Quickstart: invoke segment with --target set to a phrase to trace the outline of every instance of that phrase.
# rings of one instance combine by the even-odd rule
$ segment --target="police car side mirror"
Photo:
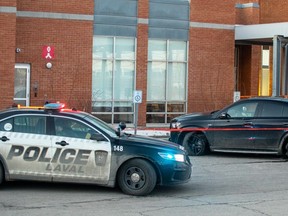
[[[121,131],[125,129],[126,127],[126,123],[124,122],[120,122],[119,125],[119,129],[120,127]]]
[[[93,135],[92,133],[90,138],[91,140],[102,141],[107,141],[107,140],[102,134],[98,133],[94,133]]]

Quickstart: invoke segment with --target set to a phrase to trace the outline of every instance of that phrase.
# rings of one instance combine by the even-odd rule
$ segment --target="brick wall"
[[[234,87],[234,31],[230,30],[217,30],[213,29],[191,28],[190,33],[189,61],[188,90],[188,112],[201,111],[209,111],[218,109],[232,102]]]
[[[288,1],[286,0],[279,0],[275,1],[271,0],[259,0],[260,8],[261,8],[260,13],[260,22],[263,23],[283,22],[287,22],[288,20],[288,12],[287,14],[288,8]]]
[[[0,89],[0,93],[1,101],[0,108],[3,108],[11,106],[13,102],[14,86],[10,84],[14,82],[14,76],[15,54],[15,45],[16,23],[16,13],[10,12],[0,12],[0,78],[1,82]],[[16,0],[3,0],[0,2],[0,6],[11,7],[16,7]]]
[[[82,14],[89,14],[93,15],[94,11],[94,0],[60,0],[62,1],[48,0],[43,1],[35,0],[18,0],[17,3],[17,10],[20,11],[34,11],[39,12],[41,11],[46,12],[61,13]]]
[[[190,29],[188,81],[188,112],[201,111],[209,111],[218,109],[232,102],[233,98],[234,84],[234,30],[215,29],[211,27],[209,28],[196,28],[194,27]],[[227,24],[234,25],[235,21],[235,5],[234,1],[220,1],[216,2],[211,0],[205,1],[205,5],[203,2],[195,0],[191,0],[191,22],[202,22],[216,24]]]
[[[216,23],[221,24],[234,24],[235,22],[235,2],[230,0],[217,1],[213,0],[207,0],[203,1],[197,0],[191,0],[190,9],[190,20],[194,22]]]
[[[65,102],[70,107],[76,107],[82,110],[90,111],[91,107],[91,97],[92,85],[91,81],[92,73],[92,54],[93,32],[93,21],[89,21],[65,20],[17,17],[17,31],[16,46],[21,48],[21,52],[16,54],[16,63],[27,63],[31,64],[31,105],[40,105],[47,100]],[[18,2],[17,11],[34,11],[57,12],[72,14],[78,13],[87,15],[94,13],[94,0],[88,0],[83,1],[69,0],[53,3],[53,1],[38,1],[29,0]],[[42,48],[46,45],[53,46],[55,50],[55,59],[50,61],[53,65],[50,70],[45,67],[47,60],[42,58]],[[34,96],[33,87],[34,82],[38,82],[38,94]]]
[[[258,8],[253,7],[249,7],[247,8],[237,8],[236,11],[236,24],[248,25],[253,24],[259,24],[260,20],[260,9]]]

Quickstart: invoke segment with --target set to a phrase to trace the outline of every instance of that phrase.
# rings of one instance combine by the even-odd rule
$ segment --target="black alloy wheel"
[[[155,171],[152,165],[148,162],[144,160],[140,159],[134,159],[127,162],[120,168],[119,173],[117,177],[118,184],[121,190],[125,193],[131,195],[143,196],[148,194],[155,188],[157,180],[157,176]]]
[[[202,134],[190,133],[186,135],[183,141],[183,145],[187,152],[189,156],[201,156],[207,154],[208,150],[208,143],[206,137]]]

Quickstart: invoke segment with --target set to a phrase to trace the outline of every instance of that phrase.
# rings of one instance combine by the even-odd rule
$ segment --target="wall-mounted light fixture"
[[[34,98],[35,97],[37,97],[38,91],[38,86],[39,88],[38,83],[36,80],[33,85]]]
[[[50,62],[46,63],[46,67],[47,69],[51,69],[52,68],[52,64],[53,63]]]

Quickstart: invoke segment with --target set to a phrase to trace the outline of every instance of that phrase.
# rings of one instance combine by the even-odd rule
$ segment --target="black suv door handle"
[[[0,139],[1,141],[6,142],[6,141],[11,140],[5,136],[2,136]]]
[[[65,146],[70,144],[65,141],[60,141],[62,142],[56,142],[57,145]]]

